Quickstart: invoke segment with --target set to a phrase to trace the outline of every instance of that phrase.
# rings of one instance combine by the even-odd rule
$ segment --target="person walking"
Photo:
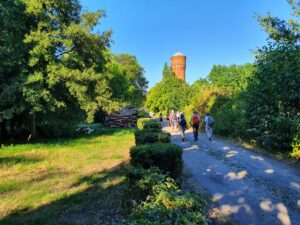
[[[193,129],[194,139],[194,141],[197,141],[198,139],[198,133],[200,122],[200,116],[196,113],[198,112],[194,111],[193,115],[192,115],[190,123]]]
[[[162,124],[163,120],[163,116],[161,112],[159,116],[159,120]]]
[[[176,112],[177,124],[177,130],[179,127],[179,122],[181,117],[179,116],[181,115],[179,111]]]
[[[166,119],[168,123],[168,126],[171,127],[171,123],[170,114],[168,113],[167,112]]]
[[[172,122],[171,120],[172,126],[172,127],[174,130],[177,126],[177,115],[175,111],[173,109],[172,111],[171,118]]]
[[[205,122],[205,130],[207,135],[209,139],[209,141],[212,141],[212,135],[214,123],[214,120],[210,113],[207,113],[204,120]]]
[[[179,124],[181,132],[182,140],[182,142],[185,142],[185,132],[187,128],[187,123],[183,113],[180,115],[180,117]]]

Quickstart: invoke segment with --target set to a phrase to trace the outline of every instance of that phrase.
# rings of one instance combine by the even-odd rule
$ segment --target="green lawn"
[[[24,224],[28,225],[81,224],[110,224],[123,218],[122,205],[123,191],[125,187],[123,169],[129,158],[129,149],[134,143],[133,130],[115,129],[107,129],[94,136],[65,140],[50,141],[46,143],[27,144],[2,147],[0,153],[0,225],[13,225]]]

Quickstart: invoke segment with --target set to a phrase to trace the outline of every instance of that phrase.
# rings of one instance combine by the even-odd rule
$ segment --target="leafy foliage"
[[[143,129],[145,130],[139,130],[135,132],[135,137],[136,145],[146,144],[151,143],[159,142],[166,143],[170,143],[171,138],[169,133],[165,133],[160,131],[155,131],[147,129]]]
[[[9,0],[0,2],[0,23],[1,27],[0,36],[0,53],[4,58],[0,62],[0,117],[1,137],[6,136],[8,129],[12,135],[16,133],[15,124],[18,124],[18,130],[22,127],[31,128],[32,135],[35,136],[36,126],[40,134],[47,134],[51,136],[57,133],[61,127],[67,126],[66,121],[74,126],[80,122],[93,122],[95,113],[111,113],[122,106],[130,104],[141,105],[144,100],[145,91],[147,87],[147,82],[143,74],[144,70],[139,64],[135,57],[127,54],[115,55],[111,54],[109,49],[111,41],[110,36],[113,31],[95,32],[95,28],[99,25],[100,20],[105,16],[105,12],[101,10],[94,12],[82,12],[79,0],[49,0],[41,1]],[[58,118],[69,118],[62,124]],[[19,117],[26,118],[22,123]],[[85,118],[81,115],[85,114]]]
[[[142,129],[144,128],[144,124],[147,120],[148,121],[152,120],[152,118],[139,118],[137,122],[137,128],[141,130]]]
[[[144,74],[144,70],[139,64],[135,56],[127,54],[121,54],[117,55],[111,55],[110,61],[106,64],[105,69],[106,69],[106,73],[110,79],[110,86],[112,90],[112,98],[117,100],[121,100],[128,104],[132,104],[140,106],[144,102],[145,98],[145,93],[148,86],[148,82],[145,78],[143,74]]]
[[[146,169],[155,166],[165,172],[168,172],[172,178],[177,178],[181,175],[183,163],[181,158],[182,154],[182,149],[178,146],[173,144],[159,143],[152,144],[148,144],[136,146],[131,148],[130,151],[131,161],[132,165],[139,165]]]
[[[174,180],[161,173],[159,169],[153,167],[147,170],[137,167],[131,167],[127,173],[127,179],[129,186],[127,195],[134,203],[133,208],[129,216],[129,220],[128,224],[206,224],[206,219],[203,212],[204,212],[205,202],[199,195],[190,193],[183,194],[174,181]]]
[[[189,98],[189,87],[186,82],[174,76],[168,76],[163,80],[155,85],[154,87],[149,90],[146,100],[145,104],[146,108],[154,112],[166,112],[172,109],[178,109],[176,110],[182,109],[188,104]]]
[[[247,113],[249,124],[251,135],[259,140],[259,141],[266,149],[285,150],[291,150],[291,143],[298,132],[297,127],[299,123],[300,103],[300,79],[299,75],[300,71],[300,50],[299,46],[282,45],[284,44],[274,45],[270,45],[260,50],[257,59],[257,71],[254,78],[251,82],[248,92],[247,105]]]

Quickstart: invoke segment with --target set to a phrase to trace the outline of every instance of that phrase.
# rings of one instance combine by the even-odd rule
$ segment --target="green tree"
[[[25,35],[34,24],[34,22],[24,12],[25,6],[21,1],[15,0],[0,1],[0,81],[0,138],[5,139],[8,134],[7,127],[10,124],[10,131],[13,132],[14,128],[14,124],[16,124],[17,120],[25,120],[22,114],[26,109],[26,105],[22,96],[22,86],[27,74],[27,66],[29,55],[29,45],[24,44],[23,41]]]
[[[269,36],[270,41],[267,46],[263,47],[257,51],[256,62],[257,70],[249,86],[247,104],[247,113],[249,124],[249,132],[251,136],[257,138],[264,147],[270,150],[291,150],[293,141],[299,143],[299,137],[300,109],[300,47],[299,24],[294,19],[286,22],[270,15],[263,17],[258,17],[258,19]],[[295,16],[299,16],[299,4],[293,1],[289,1],[293,8]]]
[[[29,67],[31,71],[23,88],[23,93],[27,102],[29,103],[32,116],[33,135],[35,135],[35,122],[36,114],[41,113],[54,112],[61,108],[67,108],[69,104],[78,105],[86,114],[89,122],[93,120],[94,113],[98,110],[103,110],[109,112],[117,108],[119,103],[111,100],[111,89],[108,84],[110,79],[103,72],[107,57],[111,31],[107,31],[100,34],[92,32],[96,25],[99,24],[99,19],[105,15],[103,11],[81,13],[81,6],[77,0],[48,0],[42,1],[33,0],[24,2],[26,5],[26,13],[31,16],[37,21],[37,25],[25,38],[24,42],[33,45],[30,55]]]
[[[172,72],[172,70],[171,69],[165,61],[163,69],[162,74],[163,79],[167,79],[168,77],[176,75]]]
[[[214,65],[209,75],[208,74],[208,79],[212,84],[217,86],[229,94],[234,94],[246,89],[248,84],[249,79],[253,74],[255,70],[255,68],[253,64],[247,63],[249,64],[240,65],[240,66],[236,65],[226,66],[218,65]]]
[[[154,87],[149,90],[146,100],[145,104],[146,108],[154,112],[166,112],[172,110],[172,109],[177,110],[183,110],[185,106],[189,104],[189,87],[186,82],[174,76],[170,76],[155,85]]]
[[[145,99],[145,94],[148,87],[148,82],[144,76],[144,70],[137,60],[136,57],[128,54],[120,54],[118,55],[112,55],[111,62],[107,65],[107,70],[111,75],[112,79],[111,80],[112,93],[113,93],[112,97],[116,99],[122,99],[123,102],[130,104],[141,106]]]

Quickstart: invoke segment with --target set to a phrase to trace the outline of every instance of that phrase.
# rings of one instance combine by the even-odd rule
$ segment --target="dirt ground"
[[[182,143],[180,133],[178,130],[165,127],[163,129],[172,134],[172,142],[182,147],[184,151],[183,155],[184,165],[198,185],[205,190],[211,197],[212,201],[216,203],[214,211],[223,215],[228,215],[233,224],[248,225],[300,225],[300,171],[290,166],[283,163],[240,147],[235,146],[219,139],[215,138],[210,142],[205,134],[200,134],[198,142],[193,140],[193,135],[190,130],[187,134],[187,141]]]

